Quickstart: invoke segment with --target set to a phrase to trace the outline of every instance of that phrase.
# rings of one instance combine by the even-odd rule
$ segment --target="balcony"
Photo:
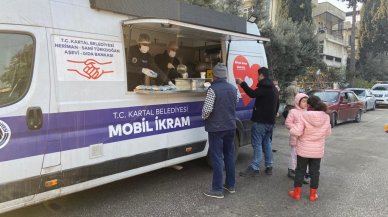
[[[321,41],[325,40],[330,42],[335,43],[342,46],[346,46],[345,40],[343,39],[342,35],[340,35],[342,36],[338,35],[337,36],[329,34],[325,32],[321,33],[320,31],[318,34],[318,40]]]

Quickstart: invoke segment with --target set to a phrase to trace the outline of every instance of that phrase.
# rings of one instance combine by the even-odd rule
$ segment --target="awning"
[[[205,38],[209,40],[222,40],[229,41],[227,40],[240,41],[255,41],[266,42],[270,41],[270,39],[256,35],[250,34],[246,34],[235,32],[209,27],[193,24],[173,20],[165,19],[161,19],[147,18],[145,19],[135,19],[124,21],[122,25],[134,25],[138,28],[161,32],[172,34],[176,34],[178,38],[199,38],[197,39]]]

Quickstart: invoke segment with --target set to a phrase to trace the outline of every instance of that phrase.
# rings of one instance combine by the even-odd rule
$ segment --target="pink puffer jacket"
[[[298,93],[295,97],[295,108],[290,110],[285,121],[285,125],[287,129],[291,129],[296,123],[296,121],[301,119],[302,113],[307,111],[307,109],[302,109],[299,105],[302,98],[308,98],[308,96],[306,94],[302,93]],[[292,146],[296,146],[297,142],[297,136],[290,135],[289,140],[289,145]]]
[[[299,136],[296,148],[297,155],[307,158],[322,158],[324,154],[325,139],[331,134],[331,128],[329,115],[322,111],[310,111],[302,113],[301,121],[297,121],[297,123],[291,128],[290,133],[292,135]]]

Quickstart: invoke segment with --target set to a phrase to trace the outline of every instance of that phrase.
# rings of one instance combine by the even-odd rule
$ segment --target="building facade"
[[[329,2],[323,2],[319,3],[318,0],[312,0],[312,13],[313,21],[317,28],[317,33],[320,45],[320,56],[327,65],[329,67],[342,68],[346,67],[348,57],[350,56],[351,17],[351,13],[346,13]],[[243,0],[244,5],[243,8],[243,13],[245,17],[249,17],[251,14],[256,15],[261,11],[266,14],[266,18],[265,22],[269,22],[275,25],[278,20],[281,3],[282,0],[263,0],[264,2],[263,9],[257,10],[253,7],[257,0]],[[358,38],[356,34],[356,54],[358,55]],[[358,12],[356,29],[359,23],[359,10]],[[357,28],[356,33],[358,32]]]
[[[327,65],[329,67],[341,68],[346,66],[348,55],[348,46],[347,41],[344,36],[344,28],[346,16],[346,13],[335,6],[328,2],[324,2],[320,3],[316,0],[314,0],[313,14],[312,14],[314,22],[317,27],[317,32],[320,45],[320,55],[323,60]]]

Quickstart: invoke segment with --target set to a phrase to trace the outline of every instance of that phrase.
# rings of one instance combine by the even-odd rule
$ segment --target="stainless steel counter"
[[[188,93],[197,93],[206,94],[206,90],[204,89],[200,89],[196,90],[172,90],[164,91],[146,90],[137,90],[133,91],[136,93],[143,94],[171,94]]]

